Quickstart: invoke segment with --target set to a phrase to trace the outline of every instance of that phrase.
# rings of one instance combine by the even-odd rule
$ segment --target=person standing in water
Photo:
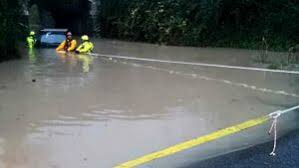
[[[75,52],[78,53],[83,54],[87,54],[91,53],[94,47],[93,43],[89,41],[89,37],[87,35],[83,35],[81,38],[83,42],[76,50]]]
[[[33,32],[32,30],[29,34],[29,35],[26,40],[27,40],[27,44],[30,49],[34,48],[35,45],[37,40],[36,39],[34,30]]]
[[[70,32],[69,31],[66,35],[66,40],[63,41],[56,49],[57,52],[60,51],[70,52],[75,50],[76,48],[77,42],[74,38],[73,40],[72,33]]]

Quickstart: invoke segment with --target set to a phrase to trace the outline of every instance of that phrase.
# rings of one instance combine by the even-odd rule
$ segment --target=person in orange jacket
[[[72,33],[70,32],[68,32],[66,36],[67,37],[66,40],[63,41],[56,49],[56,51],[61,51],[70,52],[75,50],[76,48],[77,42],[76,40],[72,38]]]

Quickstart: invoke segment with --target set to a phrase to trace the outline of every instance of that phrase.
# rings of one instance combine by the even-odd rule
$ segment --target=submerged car
[[[62,42],[66,39],[65,33],[66,34],[68,30],[69,29],[42,29],[44,30],[40,30],[40,36],[38,38],[38,43],[39,47],[56,47]]]

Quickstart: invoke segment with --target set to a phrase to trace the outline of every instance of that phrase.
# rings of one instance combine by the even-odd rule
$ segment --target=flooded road
[[[112,167],[118,164],[135,158],[196,137],[207,134],[216,130],[267,114],[278,109],[283,109],[299,104],[299,75],[229,70],[191,66],[100,58],[85,55],[63,54],[58,54],[52,49],[41,49],[33,51],[24,51],[24,59],[0,63],[0,168],[61,168],[65,167],[84,168]],[[154,45],[109,41],[97,41],[95,52],[100,53],[175,60],[210,62],[246,66],[252,55],[256,51],[220,49],[204,49],[173,47],[161,47]],[[247,143],[254,144],[261,143],[260,140],[270,140],[259,132],[252,136]],[[215,143],[205,145],[206,152],[202,154],[202,158],[210,156],[215,152]],[[164,163],[157,163],[154,167],[165,167],[182,166],[179,162],[170,164]],[[237,137],[223,141],[229,143],[241,139]],[[188,153],[188,161],[198,161],[189,154]],[[235,150],[234,145],[230,144],[226,150]],[[293,123],[291,129],[297,128]]]

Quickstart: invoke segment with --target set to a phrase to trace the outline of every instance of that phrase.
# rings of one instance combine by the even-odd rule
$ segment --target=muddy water
[[[276,110],[298,104],[298,76],[268,73],[224,70],[220,69],[173,65],[94,58],[90,56],[69,54],[57,54],[53,49],[41,49],[33,51],[24,51],[24,59],[0,63],[0,168],[61,168],[65,167],[84,168],[112,167],[118,164],[148,153],[185,141],[240,122],[263,115]],[[96,41],[96,51],[107,54],[111,54],[193,61],[212,61],[230,64],[229,60],[220,57],[232,58],[228,55],[242,55],[241,60],[237,57],[232,59],[239,65],[246,65],[249,58],[254,51],[219,49],[208,49],[159,47],[154,45],[108,41]],[[258,133],[252,137],[261,137]],[[251,140],[251,144],[260,143]]]

